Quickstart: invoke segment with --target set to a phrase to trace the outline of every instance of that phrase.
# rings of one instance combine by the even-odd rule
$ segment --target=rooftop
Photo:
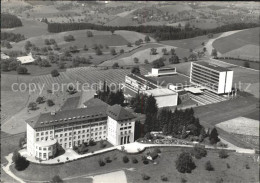
[[[154,96],[154,97],[159,96],[176,95],[175,94],[177,93],[169,89],[165,88],[156,88],[158,89],[148,90],[145,92]]]
[[[112,118],[117,121],[127,120],[135,118],[135,116],[131,113],[119,105],[115,104],[117,105],[109,106],[107,110],[107,115],[108,115]]]
[[[193,64],[196,64],[207,67],[209,68],[220,72],[231,71],[230,69],[222,67],[216,64],[210,63],[203,61],[195,61],[197,62],[193,62]]]
[[[21,62],[21,64],[25,64],[34,62],[35,60],[32,56],[31,52],[29,55],[25,56],[17,57],[17,60]]]
[[[57,143],[57,139],[51,139],[50,141],[50,139],[46,141],[40,141],[36,142],[36,146],[41,147],[47,147],[53,145]]]
[[[108,104],[97,98],[93,98],[89,100],[85,102],[84,101],[84,105],[87,107],[91,107],[100,106],[107,107],[108,105]]]
[[[180,84],[184,85],[188,85],[190,84],[189,77],[186,77],[182,75],[178,74],[171,76],[152,77],[150,79],[155,81],[156,83],[157,81],[160,86],[166,86],[171,84],[175,85]]]
[[[88,120],[98,118],[107,117],[106,111],[107,107],[106,107],[96,106],[98,107],[85,108],[81,108],[70,110],[65,110],[54,113],[48,112],[50,113],[44,113],[32,118],[29,119],[25,121],[33,128],[49,127],[51,126],[60,125],[77,122],[84,120]]]
[[[136,80],[142,83],[148,84],[147,85],[151,88],[157,88],[157,82],[153,80],[152,79],[139,74],[138,75],[136,74],[130,74],[126,76],[130,77],[131,77],[131,78]]]
[[[71,97],[67,99],[61,108],[61,110],[68,110],[77,108],[78,105],[80,100],[80,96],[75,96],[77,97]]]

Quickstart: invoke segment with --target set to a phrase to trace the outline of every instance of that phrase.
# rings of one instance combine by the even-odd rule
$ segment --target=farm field
[[[246,61],[239,60],[233,59],[217,59],[227,63],[233,64],[235,65],[244,67],[244,65]],[[260,63],[258,62],[250,62],[249,60],[248,64],[249,62],[250,68],[257,70],[260,70]]]
[[[2,32],[12,32],[17,34],[21,34],[25,36],[27,38],[35,37],[37,36],[41,36],[49,34],[47,30],[47,24],[36,20],[27,19],[21,18],[22,23],[23,25],[22,27],[18,27],[9,29],[1,29]]]
[[[229,52],[233,53],[231,54],[238,53],[240,54],[236,56],[243,55],[247,55],[250,53],[251,53],[249,48],[250,48],[254,47],[254,50],[257,49],[256,47],[257,45],[259,51],[259,27],[255,28],[249,29],[247,29],[226,37],[220,38],[213,42],[213,47],[217,49],[221,54],[224,54]],[[240,50],[236,51],[233,51],[233,50],[239,49],[240,48],[241,48]],[[241,50],[242,48],[241,47],[245,47]],[[258,57],[259,59],[259,54]]]
[[[132,55],[128,57],[120,58],[114,60],[110,60],[102,63],[100,66],[111,66],[115,63],[117,63],[121,66],[145,64],[144,60],[148,60],[149,64],[150,63],[155,60],[158,59],[163,56],[163,53],[161,51],[162,48],[166,48],[168,50],[172,49],[170,48],[174,48],[176,47],[168,46],[160,46],[162,47],[157,47],[157,54],[155,55],[151,55],[150,53],[151,49],[149,48],[133,53]],[[138,63],[135,63],[134,59],[135,57],[139,59]]]
[[[112,46],[118,46],[125,45],[129,42],[126,40],[121,36],[116,34],[112,35],[111,32],[107,31],[92,31],[93,33],[93,37],[87,37],[86,32],[88,31],[86,30],[79,30],[77,31],[71,31],[53,34],[43,35],[29,38],[29,39],[22,41],[19,42],[13,45],[13,48],[10,50],[19,50],[23,49],[26,42],[27,41],[29,41],[39,47],[43,47],[46,46],[44,42],[45,39],[55,39],[59,47],[63,49],[67,49],[71,46],[76,46],[80,49],[83,49],[84,44],[85,45],[89,48],[93,48],[91,47],[95,44],[100,45],[100,44],[104,46],[105,48],[105,45]],[[68,36],[69,35],[73,35],[75,39],[75,41],[68,42],[64,41],[64,36]]]
[[[203,36],[199,36],[194,38],[178,40],[161,41],[161,43],[168,45],[169,45],[181,48],[187,49],[191,49],[195,50],[196,49],[203,48],[202,44],[204,41],[205,45],[206,43],[209,39],[207,36],[207,35]],[[213,37],[217,37],[221,34],[214,34]]]
[[[183,151],[188,151],[191,149],[181,148],[177,148],[161,148],[161,156],[155,160],[159,163],[156,165],[149,163],[148,165],[144,165],[141,160],[141,156],[150,151],[147,150],[140,154],[132,155],[127,155],[130,159],[129,163],[123,163],[122,160],[123,153],[116,151],[109,152],[102,155],[98,155],[68,163],[60,165],[46,166],[31,164],[29,166],[26,170],[18,172],[14,168],[12,164],[11,169],[18,177],[25,179],[36,180],[47,181],[55,175],[60,175],[62,178],[78,176],[94,172],[96,173],[128,168],[135,168],[131,171],[125,170],[128,182],[144,182],[141,175],[144,173],[150,176],[150,181],[156,182],[160,182],[161,175],[166,175],[171,182],[178,180],[178,182],[183,178],[190,182],[199,182],[204,181],[215,182],[221,177],[223,181],[230,182],[244,181],[245,182],[258,182],[258,164],[253,160],[253,156],[238,154],[230,152],[228,159],[220,159],[216,150],[209,150],[207,157],[200,159],[193,159],[197,167],[189,174],[182,174],[177,171],[175,167],[175,162],[179,154]],[[102,167],[98,166],[98,160],[106,157],[111,157],[112,162]],[[205,168],[205,162],[210,160],[215,169],[213,172],[208,172]],[[130,160],[134,157],[139,161],[137,164],[133,164]],[[251,169],[245,169],[245,164],[249,165]],[[77,182],[78,178],[69,180]],[[227,168],[227,162],[230,166],[230,169]],[[93,166],[84,166],[87,164],[91,164]],[[205,175],[204,177],[198,176],[199,175]],[[239,176],[237,176],[237,172],[239,172]]]

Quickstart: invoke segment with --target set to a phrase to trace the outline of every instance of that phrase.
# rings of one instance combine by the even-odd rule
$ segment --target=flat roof
[[[157,83],[158,81],[159,86],[167,86],[169,84],[177,85],[176,84],[188,85],[190,84],[190,80],[189,77],[186,77],[177,73],[177,74],[170,76],[164,76],[156,77],[152,77],[150,78],[156,82]]]
[[[152,79],[139,74],[128,74],[130,75],[126,75],[129,77],[140,82],[148,85],[149,87],[153,88],[157,88],[157,82],[153,80]],[[147,83],[144,82],[147,81]]]
[[[186,91],[188,91],[192,93],[202,93],[204,92],[200,89],[202,88],[191,87],[187,87],[183,89]]]
[[[41,141],[36,142],[36,146],[45,147],[47,147],[53,145],[57,143],[57,139],[51,139],[53,140]]]
[[[169,89],[165,88],[156,88],[158,89],[149,90],[145,91],[145,92],[154,96],[154,97],[159,96],[175,95],[176,95],[176,92],[173,91]]]
[[[231,71],[230,69],[222,67],[214,63],[215,64],[204,61],[195,61],[197,62],[192,62],[193,64],[197,64],[202,66],[207,67],[209,68],[220,72]]]

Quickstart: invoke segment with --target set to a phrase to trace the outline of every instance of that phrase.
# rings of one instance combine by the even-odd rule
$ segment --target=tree
[[[129,162],[129,158],[127,156],[123,156],[122,160],[123,160],[124,163],[128,163]]]
[[[210,134],[209,137],[210,142],[211,144],[215,144],[220,141],[219,136],[218,138],[218,133],[216,128],[213,128],[213,129]]]
[[[210,161],[207,161],[205,165],[205,169],[209,171],[213,171],[214,169],[214,168],[211,163]]]
[[[145,37],[145,42],[150,42],[150,38],[147,34]]]
[[[14,71],[17,70],[18,65],[19,67],[19,62],[14,60],[10,62],[8,68],[8,70],[12,71],[13,69]],[[12,59],[11,58],[11,60],[12,60]]]
[[[33,102],[30,102],[28,105],[28,109],[31,110],[36,110],[37,108],[37,103]]]
[[[22,66],[18,66],[20,67],[17,67],[17,73],[20,74],[27,74],[28,72],[27,68]]]
[[[132,45],[129,41],[127,44],[128,47],[132,47]]]
[[[196,159],[201,159],[202,157],[206,157],[207,153],[206,149],[204,149],[206,148],[198,145],[195,145],[193,149],[192,150],[192,155],[195,156]]]
[[[26,144],[25,137],[21,137],[19,140],[19,147],[22,148],[23,148],[23,145]]]
[[[140,68],[138,67],[134,67],[131,69],[131,73],[136,74],[140,74]]]
[[[112,66],[113,69],[119,68],[119,65],[116,61]]]
[[[139,60],[136,56],[134,59],[135,64],[136,64],[140,61]]]
[[[211,33],[209,33],[208,36],[208,38],[213,38],[213,34]]]
[[[54,100],[48,99],[47,101],[47,105],[50,107],[54,105],[56,104],[52,101]]]
[[[8,67],[8,63],[4,62],[2,62],[1,65],[1,70],[7,72],[5,71],[9,71]]]
[[[244,62],[244,67],[249,68],[250,68],[250,66],[249,62]]]
[[[145,64],[149,64],[149,63],[148,59],[145,59],[144,62]]]
[[[114,29],[111,29],[111,34],[113,35],[115,31]]]
[[[136,42],[135,40],[135,45],[138,46],[142,43],[138,40]]]
[[[150,113],[153,114],[157,113],[158,109],[158,108],[155,97],[151,95],[146,99],[145,106],[145,112],[146,114]]]
[[[203,41],[201,45],[204,46],[205,46],[205,43]]]
[[[124,49],[120,49],[120,54],[123,54],[124,53]]]
[[[93,35],[92,31],[88,31],[86,32],[87,36],[88,37],[93,37]]]
[[[63,180],[61,179],[59,175],[55,175],[50,182],[53,183],[63,183]]]
[[[25,170],[29,165],[29,161],[27,160],[26,159],[26,158],[20,155],[20,153],[18,153],[18,155],[17,155],[15,159],[14,157],[15,162],[14,160],[15,165],[15,169],[19,171]]]
[[[175,54],[175,49],[173,48],[170,50],[171,54],[171,55],[175,55],[176,53]]]
[[[203,52],[206,52],[207,51],[206,47],[203,47]]]
[[[18,150],[15,150],[12,157],[12,161],[15,162],[16,162],[19,157],[20,154],[19,154]]]
[[[197,55],[195,53],[191,52],[189,56],[189,59],[193,61],[197,61]]]
[[[88,49],[87,45],[84,45],[83,49],[86,51],[88,51]]]
[[[116,55],[117,54],[115,49],[113,47],[110,51],[111,55]]]
[[[53,77],[58,77],[60,75],[58,71],[58,70],[55,69],[51,71],[52,78]]]
[[[213,58],[216,58],[218,55],[217,50],[214,48],[212,51],[211,56],[213,56]]]
[[[223,159],[227,158],[229,156],[226,150],[223,149],[219,151],[219,157]]]
[[[169,58],[169,62],[173,64],[177,64],[181,62],[179,62],[179,57],[176,55],[174,55]]]
[[[57,44],[55,40],[56,39],[50,39],[49,42],[51,45]]]
[[[36,103],[41,104],[45,102],[45,101],[44,97],[40,96],[36,99]]]
[[[103,54],[100,48],[98,47],[96,50],[96,55],[102,55]]]
[[[49,39],[45,39],[44,41],[45,45],[50,45],[50,43]]]
[[[69,42],[76,40],[75,39],[73,35],[67,35],[69,36],[64,36],[64,41]]]
[[[162,52],[164,55],[168,55],[168,53],[167,48],[163,48],[162,51]]]
[[[159,68],[165,66],[164,62],[165,60],[165,58],[160,58],[158,59],[153,61],[152,63],[154,68]]]
[[[184,62],[188,62],[188,58],[187,57],[183,57]]]
[[[182,152],[179,156],[176,162],[176,169],[181,173],[192,173],[190,172],[196,168],[195,162],[194,164],[191,154],[190,156],[190,153],[186,152]]]
[[[151,48],[150,53],[152,55],[156,55],[157,53],[157,49],[155,48]]]

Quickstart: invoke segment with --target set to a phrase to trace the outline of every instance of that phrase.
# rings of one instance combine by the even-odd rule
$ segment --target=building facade
[[[193,84],[200,85],[213,92],[218,94],[222,94],[231,92],[232,88],[233,76],[233,71],[229,69],[221,67],[220,66],[209,63],[202,61],[198,61],[200,62],[192,62],[191,65],[190,78],[190,82]]]
[[[134,142],[134,127],[135,125],[134,116],[119,105],[114,106],[102,106],[82,108],[77,109],[60,111],[56,113],[47,113],[41,114],[34,118],[27,120],[27,150],[28,154],[38,159],[47,160],[55,156],[58,146],[60,146],[64,149],[73,148],[73,146],[78,146],[91,140],[97,141],[104,140],[108,140],[113,145],[117,145]],[[122,135],[119,126],[121,126],[127,122],[130,130],[126,133]],[[127,136],[127,141],[115,140]],[[127,116],[127,118],[123,118],[122,115]]]
[[[153,68],[152,67],[151,72],[150,72],[145,76],[150,77],[156,77],[165,76],[169,76],[177,74],[176,69],[177,68],[172,67],[174,68]]]

